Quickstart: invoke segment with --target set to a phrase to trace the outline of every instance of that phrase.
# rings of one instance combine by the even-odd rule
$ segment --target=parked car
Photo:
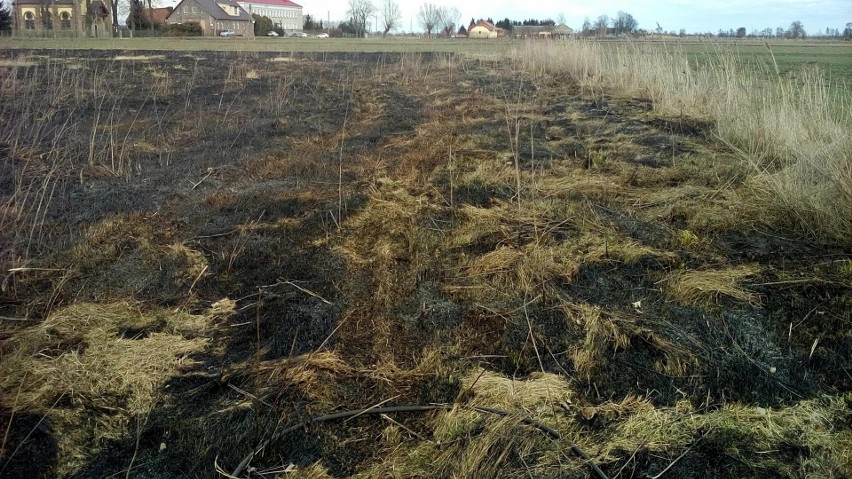
[[[236,36],[236,32],[233,30],[227,29],[229,30],[222,30],[219,34],[219,36],[225,37]]]
[[[302,32],[295,32],[290,35],[292,37],[299,37],[301,38],[309,36],[306,33]]]
[[[329,37],[328,33],[321,33],[317,35],[317,38],[329,38]]]
[[[273,31],[269,31],[266,36],[275,37],[279,36],[277,32]]]

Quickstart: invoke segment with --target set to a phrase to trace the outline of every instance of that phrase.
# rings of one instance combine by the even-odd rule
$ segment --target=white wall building
[[[263,16],[270,18],[275,26],[290,32],[295,31],[301,31],[304,25],[302,10],[302,6],[288,0],[236,0],[248,13]]]

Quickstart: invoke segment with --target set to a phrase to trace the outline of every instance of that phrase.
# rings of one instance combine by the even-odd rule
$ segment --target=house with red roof
[[[502,38],[506,36],[506,30],[497,27],[489,21],[481,20],[468,29],[468,38],[477,39],[483,39]]]
[[[273,25],[288,32],[298,32],[302,31],[304,22],[301,5],[297,4],[290,0],[236,0],[250,15],[265,16],[272,20]]]
[[[170,14],[174,11],[174,7],[165,7],[163,8],[145,8],[141,11],[142,18],[156,26],[161,26],[167,24],[166,20]],[[124,24],[131,26],[131,17],[129,14]]]

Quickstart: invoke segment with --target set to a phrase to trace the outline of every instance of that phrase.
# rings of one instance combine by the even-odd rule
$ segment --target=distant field
[[[833,77],[842,77],[848,80],[852,80],[852,42],[824,42],[820,41],[804,42],[788,41],[784,40],[772,42],[766,43],[759,41],[735,42],[731,41],[715,42],[680,42],[681,49],[692,59],[699,59],[720,51],[739,54],[745,62],[751,62],[772,71],[772,58],[773,54],[781,74],[800,70],[804,66],[817,66],[824,69]]]
[[[246,39],[194,38],[124,38],[118,39],[11,39],[0,42],[0,48],[158,50],[199,51],[250,51],[295,52],[443,52],[488,55],[505,51],[524,42],[519,40],[437,40],[415,39],[364,39],[268,38]],[[820,66],[833,75],[852,79],[852,42],[798,41],[781,40],[768,43],[781,72],[797,71],[804,65]],[[632,45],[644,45],[683,51],[692,59],[700,61],[721,52],[732,52],[741,55],[745,60],[772,70],[772,59],[764,42],[756,40],[732,41],[664,39],[631,41]],[[617,40],[600,43],[616,46],[626,45],[628,41]]]

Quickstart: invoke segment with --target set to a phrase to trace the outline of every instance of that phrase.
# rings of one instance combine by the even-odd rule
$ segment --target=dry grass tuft
[[[82,303],[57,311],[38,325],[21,331],[0,345],[7,353],[0,360],[0,402],[14,408],[15,412],[45,415],[50,419],[55,435],[59,440],[59,475],[71,474],[97,452],[103,440],[124,438],[132,419],[146,416],[156,405],[164,382],[196,364],[189,356],[204,351],[209,341],[203,337],[209,326],[210,317],[163,311],[142,312],[126,302],[101,305]]]
[[[852,445],[852,434],[847,427],[837,427],[850,421],[849,399],[835,396],[805,400],[791,406],[771,409],[734,403],[712,412],[699,413],[685,400],[670,408],[646,409],[629,417],[617,427],[616,434],[605,444],[604,455],[611,456],[618,451],[683,451],[691,444],[709,454],[724,454],[747,464],[751,473],[757,475],[761,472],[780,477],[804,477],[814,474],[827,477],[841,477],[852,468],[852,461],[847,453]],[[798,461],[785,461],[777,454],[770,454],[765,451],[778,451],[793,444],[806,448],[809,452]]]
[[[368,268],[373,279],[375,299],[380,304],[390,304],[402,297],[412,288],[416,274],[432,261],[437,242],[438,232],[423,226],[426,217],[437,210],[425,196],[412,194],[398,183],[384,179],[371,194],[366,206],[347,220],[344,225],[347,232],[345,239],[336,249],[353,266]]]
[[[525,380],[516,380],[475,368],[462,379],[462,389],[471,392],[468,406],[482,406],[502,409],[519,414],[505,417],[476,411],[464,406],[437,413],[433,421],[433,432],[429,440],[416,443],[407,442],[394,448],[388,455],[359,477],[398,477],[401,473],[405,477],[455,477],[476,478],[540,476],[558,464],[562,475],[582,470],[585,466],[580,462],[566,458],[569,445],[564,441],[553,441],[534,428],[521,422],[521,416],[529,415],[549,425],[565,430],[570,421],[558,411],[557,402],[565,399],[571,392],[565,379],[553,374],[536,374]]]
[[[740,286],[743,280],[760,272],[760,268],[755,265],[745,265],[721,270],[685,271],[676,271],[667,276],[663,290],[671,298],[682,303],[703,306],[714,305],[724,298],[756,305],[760,303],[760,296],[756,293],[745,290]]]
[[[202,253],[174,240],[170,232],[156,219],[139,215],[127,215],[108,218],[90,227],[81,241],[71,248],[68,258],[60,258],[71,264],[82,278],[72,285],[95,297],[119,298],[137,295],[145,297],[155,294],[174,300],[182,298],[207,269],[208,261]]]
[[[262,379],[263,388],[261,394],[275,396],[282,390],[286,388],[294,388],[305,397],[318,404],[331,406],[330,401],[334,392],[333,385],[340,377],[353,374],[354,370],[335,353],[331,352],[315,352],[296,357],[262,362],[251,371],[255,376]]]

